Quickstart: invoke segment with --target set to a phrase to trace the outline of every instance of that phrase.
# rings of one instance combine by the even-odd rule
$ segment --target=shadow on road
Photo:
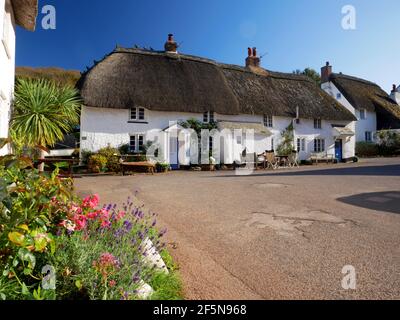
[[[337,199],[338,201],[355,206],[376,210],[400,214],[400,191],[386,191],[388,192],[367,193],[359,194],[352,196],[340,198]]]
[[[250,176],[287,176],[291,177],[300,176],[362,176],[400,176],[400,165],[386,165],[384,166],[376,166],[354,167],[345,168],[341,167],[340,168],[316,169],[306,170],[302,171],[298,171],[295,169],[282,169],[282,171],[268,171],[268,173],[259,174],[260,171],[256,171]],[[246,177],[246,175],[242,176],[233,174],[234,175],[226,175],[214,176],[219,178],[238,177]]]

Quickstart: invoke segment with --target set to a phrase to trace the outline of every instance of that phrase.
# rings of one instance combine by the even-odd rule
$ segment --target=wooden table
[[[279,159],[279,165],[280,167],[282,163],[288,164],[286,163],[288,163],[289,155],[278,155],[275,157]]]
[[[156,166],[153,164],[149,162],[123,162],[121,163],[121,167],[122,175],[124,176],[126,172],[133,169],[134,168],[144,168],[146,169],[148,173],[150,173],[154,175]]]

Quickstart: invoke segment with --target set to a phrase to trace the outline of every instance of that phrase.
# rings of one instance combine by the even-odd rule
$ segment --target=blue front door
[[[335,154],[336,160],[337,158],[340,163],[343,159],[342,146],[342,140],[340,139],[335,141]]]

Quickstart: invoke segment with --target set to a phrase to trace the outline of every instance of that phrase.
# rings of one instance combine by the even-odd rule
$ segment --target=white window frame
[[[273,116],[265,115],[264,116],[264,120],[263,118],[264,126],[268,128],[273,128]]]
[[[146,109],[142,107],[134,107],[130,109],[129,117],[130,121],[141,122],[146,122]],[[143,110],[143,119],[140,119],[140,115]]]
[[[359,113],[360,115],[360,120],[366,120],[367,118],[367,110],[365,109],[360,109]]]
[[[314,120],[314,129],[318,129],[318,130],[322,129],[322,120],[317,118],[315,119]]]
[[[317,138],[315,139],[314,140],[314,152],[320,153],[321,152],[325,152],[326,150],[326,142],[324,138]]]
[[[297,151],[300,152],[305,152],[306,150],[306,139],[301,137],[297,138]]]
[[[140,153],[141,151],[139,141],[141,136],[143,138],[142,147],[145,145],[145,134],[141,133],[136,133],[134,134],[130,134],[129,147],[131,153]],[[134,151],[132,148],[132,141],[134,141],[135,146]]]
[[[215,112],[211,111],[207,111],[203,113],[203,123],[211,123],[215,122]]]

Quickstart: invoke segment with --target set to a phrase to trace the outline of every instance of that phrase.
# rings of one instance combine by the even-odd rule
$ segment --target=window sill
[[[128,121],[128,123],[135,124],[147,124],[150,122],[144,121],[137,121],[132,120]]]

